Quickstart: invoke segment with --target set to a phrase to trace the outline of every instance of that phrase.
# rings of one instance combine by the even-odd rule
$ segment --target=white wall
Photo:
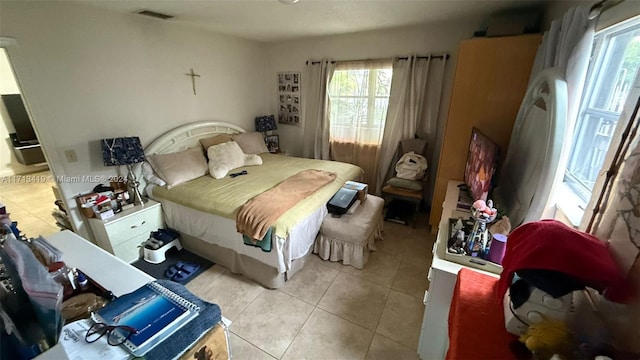
[[[447,53],[451,55],[447,65],[435,144],[429,144],[430,159],[429,164],[430,176],[435,177],[444,127],[446,121],[458,48],[461,40],[471,38],[474,31],[478,29],[483,21],[480,17],[469,19],[453,19],[446,22],[388,30],[372,31],[353,34],[323,37],[277,43],[269,46],[269,62],[268,77],[270,108],[271,113],[277,114],[277,84],[276,73],[283,71],[298,71],[302,73],[302,89],[306,88],[304,75],[305,61],[311,59],[331,58],[338,60],[390,58],[394,56],[413,54]],[[297,156],[302,156],[303,127],[285,124],[278,124],[281,148]],[[303,106],[302,119],[304,123],[304,114],[305,92],[301,94]]]
[[[132,14],[120,14],[92,8],[88,5],[67,2],[1,2],[0,35],[17,39],[17,46],[8,47],[9,54],[54,176],[110,175],[116,170],[102,166],[99,139],[126,136],[139,136],[144,146],[164,132],[180,124],[202,120],[218,120],[231,122],[252,130],[254,117],[267,111],[269,102],[264,45],[259,43],[206,32]],[[87,232],[75,207],[74,196],[92,189],[97,184],[60,182],[60,188],[67,203],[73,210],[73,221],[80,234],[87,237]],[[197,79],[197,96],[193,96],[190,78],[185,75],[191,67],[202,76]],[[71,164],[65,160],[64,150],[75,150],[78,161]]]

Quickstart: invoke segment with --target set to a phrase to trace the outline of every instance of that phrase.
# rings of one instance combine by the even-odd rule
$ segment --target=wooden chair
[[[416,226],[415,218],[421,202],[422,202],[426,176],[426,173],[421,179],[413,180],[402,179],[395,176],[394,170],[394,176],[386,182],[382,189],[382,193],[385,198],[391,198],[391,202],[395,199],[408,201],[415,204],[412,219],[412,227]],[[416,138],[414,139],[407,139],[399,141],[398,150],[399,158],[403,155],[411,151],[426,157],[428,147],[428,143],[423,139]],[[384,220],[394,220],[389,217],[389,210]]]

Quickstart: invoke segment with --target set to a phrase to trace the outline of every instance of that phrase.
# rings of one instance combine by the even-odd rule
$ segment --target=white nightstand
[[[149,200],[142,206],[136,206],[130,209],[125,210],[106,220],[102,220],[95,218],[88,219],[95,238],[98,245],[121,259],[129,263],[137,260],[140,256],[140,251],[139,246],[150,237],[150,232],[163,227],[163,218],[161,204],[153,200]]]

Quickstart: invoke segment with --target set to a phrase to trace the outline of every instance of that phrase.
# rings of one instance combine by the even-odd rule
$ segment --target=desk
[[[129,293],[155,279],[149,275],[133,267],[74,233],[69,230],[65,230],[46,237],[51,244],[63,252],[63,259],[69,267],[76,267],[117,296]],[[68,357],[61,344],[58,344],[35,358],[39,360],[55,359],[60,360],[67,360]]]
[[[70,231],[66,230],[52,235],[46,238],[51,244],[63,252],[63,259],[69,267],[76,267],[107,289],[111,291],[117,297],[132,292],[147,283],[156,279],[141,271]],[[60,344],[37,357],[37,359],[69,359]],[[222,320],[226,325],[231,323],[223,317]]]
[[[63,259],[68,267],[76,267],[100,284],[106,289],[110,290],[115,296],[120,296],[134,291],[148,282],[156,280],[153,277],[141,271],[93,244],[69,230],[65,230],[46,237],[49,242],[63,252]]]

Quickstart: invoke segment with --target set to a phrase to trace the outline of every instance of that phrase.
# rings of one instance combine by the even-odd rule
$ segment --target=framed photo
[[[279,110],[277,119],[279,123],[283,124],[300,125],[300,101],[301,103],[300,94],[301,78],[299,72],[280,72],[277,74],[278,78],[278,106]]]
[[[269,135],[265,137],[265,143],[270,153],[278,153],[279,151],[279,136],[277,135]]]

